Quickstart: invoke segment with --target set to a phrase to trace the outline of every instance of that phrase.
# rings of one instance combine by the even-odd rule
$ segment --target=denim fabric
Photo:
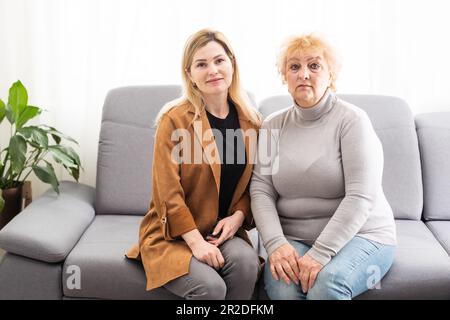
[[[274,279],[270,271],[270,261],[266,263],[264,273],[265,289],[270,299],[277,300],[349,300],[357,296],[370,289],[377,289],[381,288],[381,280],[388,271],[393,263],[396,246],[386,245],[357,236],[355,236],[352,240],[343,247],[319,273],[313,286],[306,294],[302,291],[301,286],[291,282],[289,286],[281,278],[278,282]],[[302,257],[311,247],[299,241],[289,240],[288,241]]]

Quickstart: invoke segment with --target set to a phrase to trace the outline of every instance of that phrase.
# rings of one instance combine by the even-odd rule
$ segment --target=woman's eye
[[[318,70],[320,69],[320,65],[317,63],[312,63],[310,66],[311,69],[314,70]]]
[[[199,63],[195,66],[197,67],[200,67],[201,68],[206,66],[206,63]]]
[[[216,64],[219,64],[225,61],[225,59],[221,58],[220,58],[216,60]]]
[[[289,69],[293,71],[296,71],[301,67],[297,64],[293,64],[289,66]]]

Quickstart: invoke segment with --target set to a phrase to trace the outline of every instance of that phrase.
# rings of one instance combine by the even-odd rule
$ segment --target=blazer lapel
[[[196,120],[193,125],[195,134],[202,147],[204,156],[202,161],[206,158],[207,162],[210,166],[212,170],[215,181],[217,192],[219,195],[220,187],[221,163],[219,153],[217,147],[205,110],[203,109],[200,114],[200,120]]]

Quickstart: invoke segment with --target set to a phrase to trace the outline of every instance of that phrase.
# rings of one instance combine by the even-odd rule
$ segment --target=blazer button
[[[161,223],[164,224],[167,222],[167,218],[166,217],[162,217],[164,218],[161,218]]]

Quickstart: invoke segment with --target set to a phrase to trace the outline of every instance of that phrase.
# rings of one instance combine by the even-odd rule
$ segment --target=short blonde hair
[[[171,101],[162,108],[156,118],[156,124],[158,124],[163,115],[175,107],[186,102],[191,103],[195,110],[194,120],[198,118],[203,108],[205,107],[199,90],[190,79],[188,74],[192,65],[194,54],[201,48],[205,46],[210,42],[214,41],[221,45],[231,61],[234,70],[230,87],[228,91],[228,95],[231,100],[240,107],[245,115],[253,123],[258,126],[262,123],[260,115],[252,106],[250,99],[247,94],[241,86],[240,74],[235,55],[231,46],[224,34],[218,31],[209,29],[203,29],[198,31],[189,37],[185,45],[182,60],[181,70],[182,74],[182,82],[183,94],[181,98]]]
[[[321,51],[330,71],[331,81],[330,88],[334,91],[336,91],[336,86],[335,82],[341,69],[341,58],[333,47],[322,37],[316,34],[313,33],[309,34],[305,34],[289,37],[282,45],[278,56],[277,67],[284,83],[286,83],[286,65],[288,58],[294,54],[316,51]]]

